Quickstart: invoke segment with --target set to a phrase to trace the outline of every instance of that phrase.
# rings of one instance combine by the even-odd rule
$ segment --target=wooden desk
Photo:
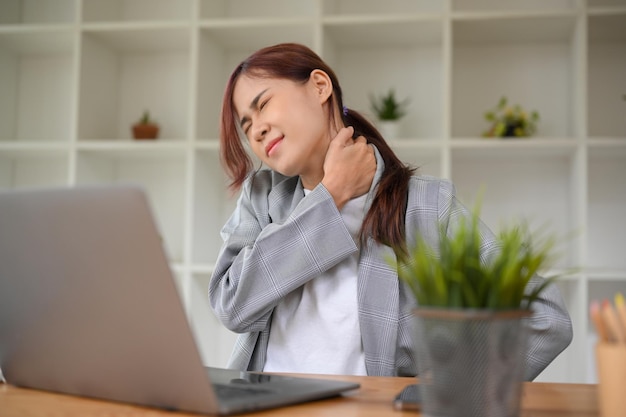
[[[0,384],[0,416],[5,417],[35,417],[39,416],[72,417],[108,416],[147,417],[197,416],[196,414],[176,413],[147,408],[13,387],[5,384]],[[360,382],[361,389],[337,398],[248,414],[255,417],[274,416],[306,416],[387,417],[418,417],[419,413],[407,411],[395,411],[392,406],[393,397],[405,386],[416,381],[412,378],[366,377],[327,377],[323,377]],[[593,417],[599,416],[596,393],[597,385],[577,384],[526,383],[524,389],[522,417],[551,417],[560,416]]]

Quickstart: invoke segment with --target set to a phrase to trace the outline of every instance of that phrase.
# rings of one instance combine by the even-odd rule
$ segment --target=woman
[[[453,186],[447,181],[417,175],[399,160],[375,128],[357,112],[344,107],[341,88],[333,70],[308,48],[297,44],[281,44],[259,50],[238,65],[228,81],[223,99],[220,138],[223,163],[235,190],[242,189],[236,209],[222,230],[224,241],[209,287],[210,302],[219,319],[231,330],[240,334],[229,366],[245,370],[370,375],[417,375],[411,327],[415,299],[388,263],[389,256],[401,255],[416,242],[416,232],[435,243],[441,222],[453,229],[459,218],[471,215],[455,197]],[[570,343],[571,323],[557,288],[553,285],[534,306],[535,313],[529,322],[531,333],[526,379],[533,379]],[[497,250],[492,233],[485,227],[483,249],[485,257]],[[268,168],[254,170],[245,146]],[[530,285],[535,285],[542,279],[538,277]]]

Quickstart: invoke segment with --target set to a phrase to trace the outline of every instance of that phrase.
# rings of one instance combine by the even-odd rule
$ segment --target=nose
[[[256,118],[253,122],[251,129],[251,139],[257,141],[262,141],[265,137],[269,131],[269,125],[265,122],[259,118]]]

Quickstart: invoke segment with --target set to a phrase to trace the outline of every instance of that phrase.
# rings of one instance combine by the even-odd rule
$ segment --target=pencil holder
[[[596,346],[596,358],[599,384],[598,391],[598,398],[601,417],[624,417],[626,410],[626,345],[614,343],[598,343]]]

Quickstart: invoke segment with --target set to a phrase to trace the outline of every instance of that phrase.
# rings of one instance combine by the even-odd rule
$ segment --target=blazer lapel
[[[291,177],[284,180],[273,187],[269,193],[268,198],[268,213],[270,217],[270,222],[273,223],[282,224],[295,209],[298,204],[304,197],[304,191],[299,177]]]

